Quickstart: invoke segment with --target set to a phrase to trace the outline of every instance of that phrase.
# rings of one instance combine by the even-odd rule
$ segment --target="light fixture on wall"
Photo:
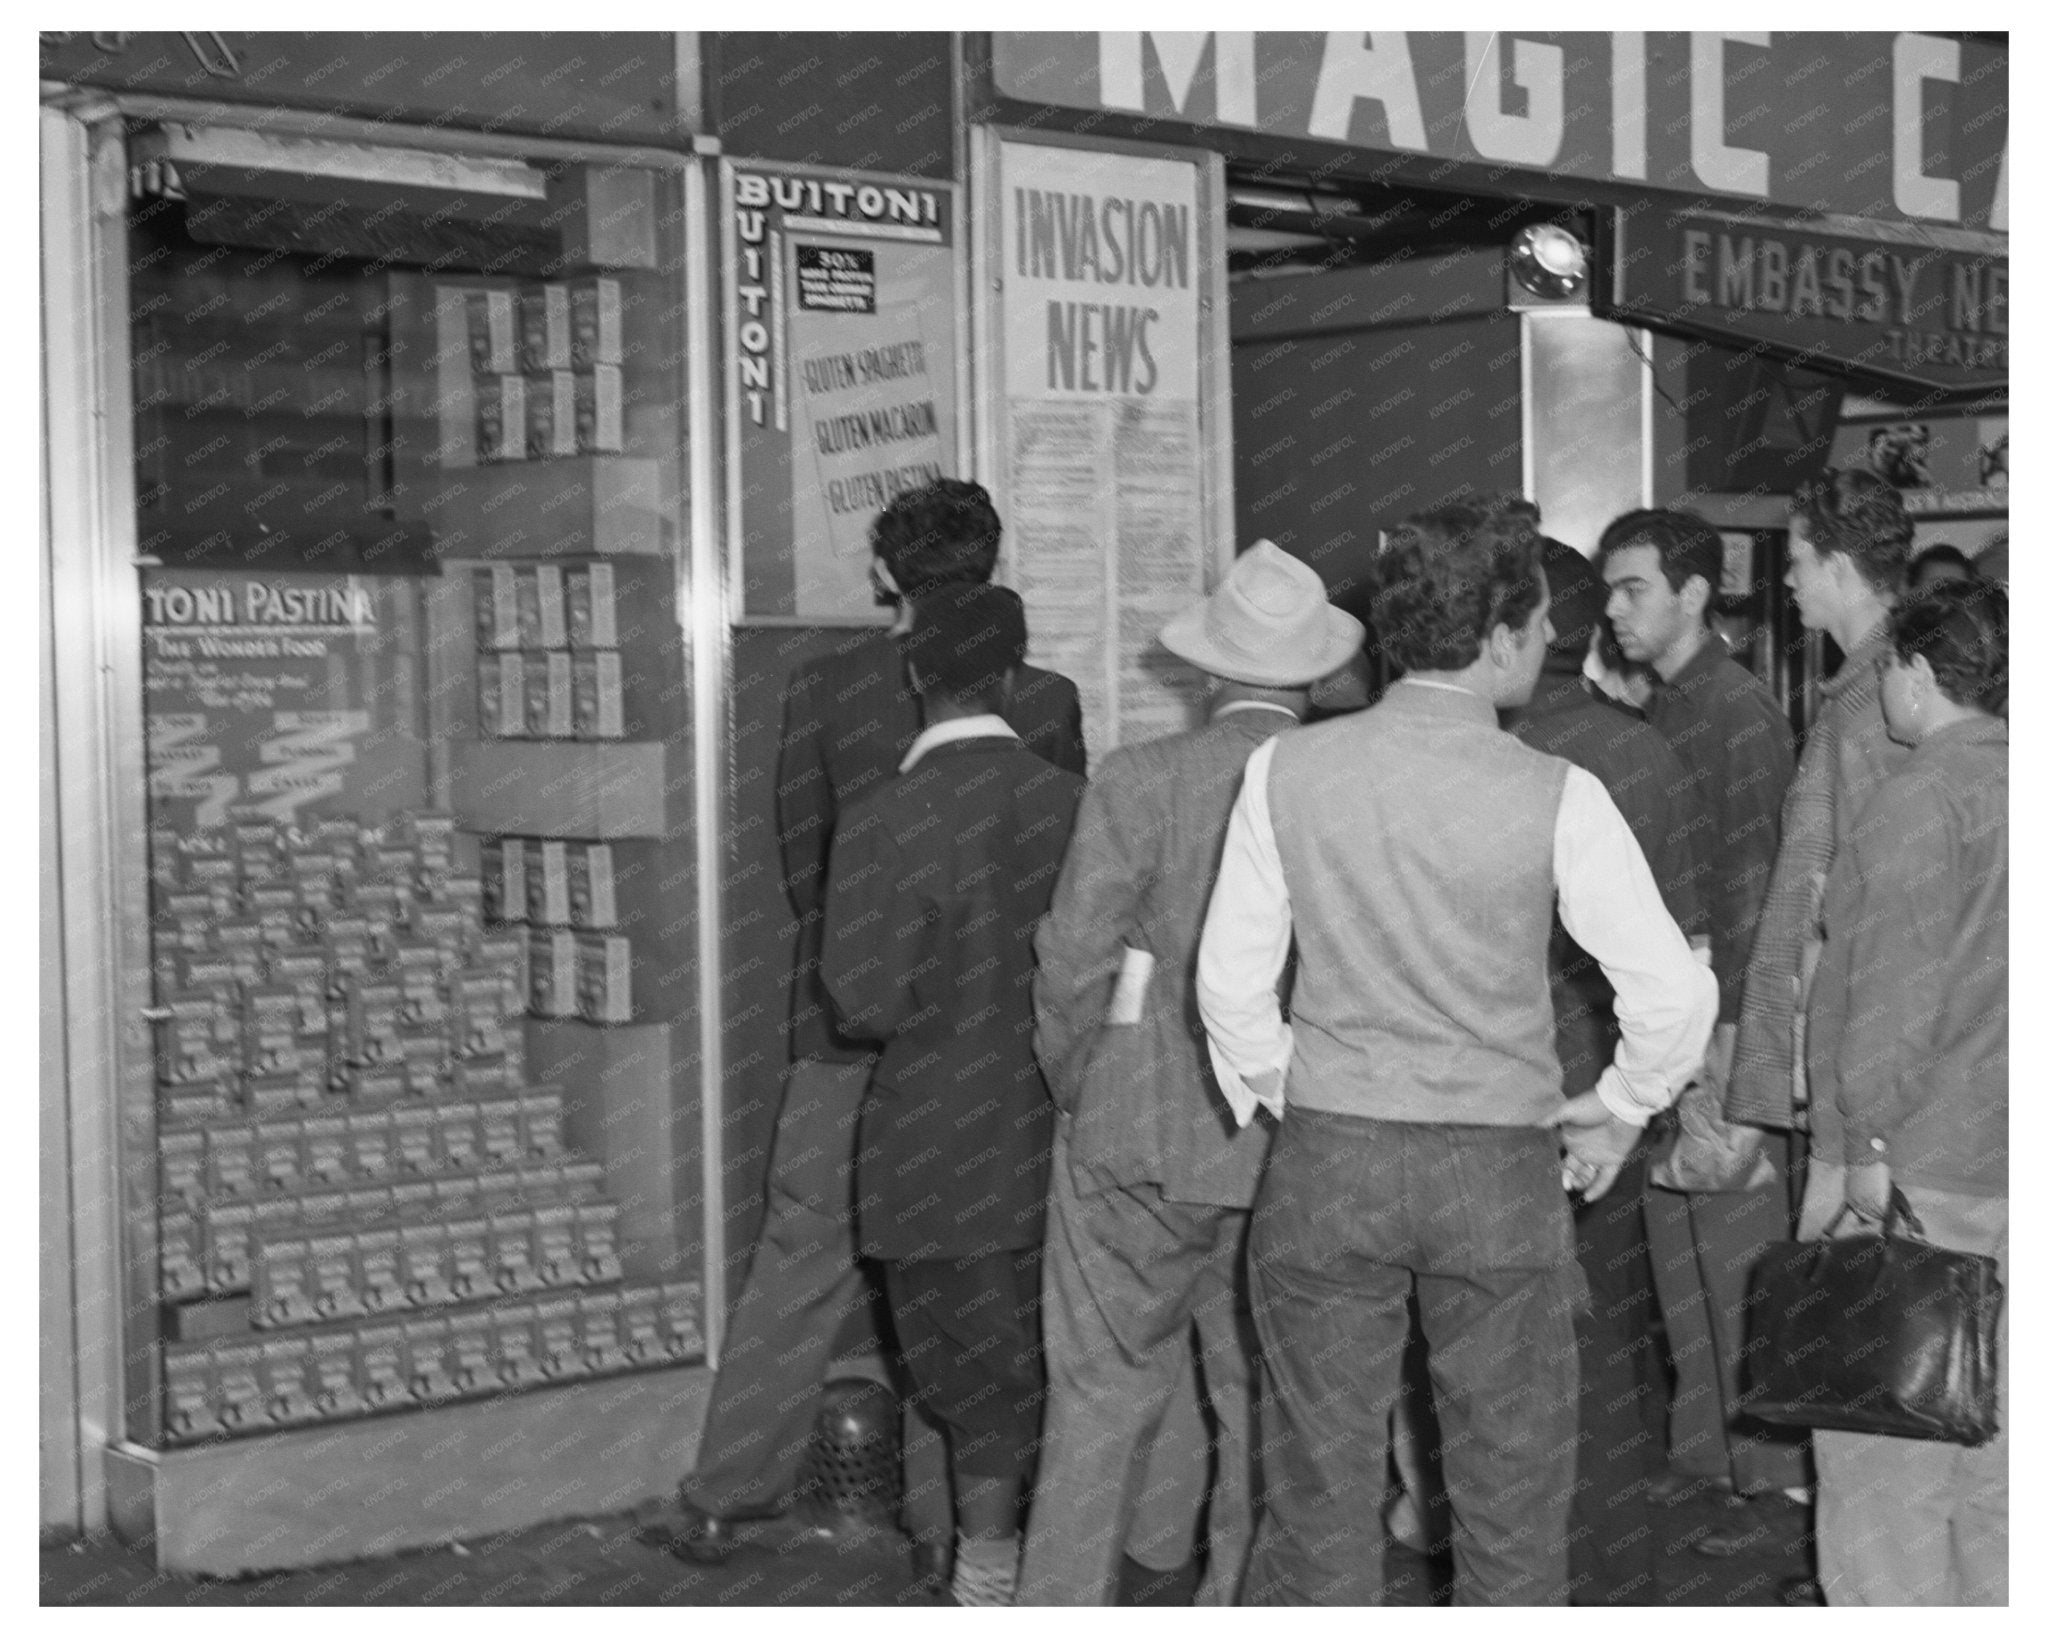
[[[1589,263],[1588,249],[1575,234],[1553,223],[1528,225],[1517,232],[1510,244],[1509,265],[1517,282],[1532,295],[1553,300],[1573,296],[1585,287]]]

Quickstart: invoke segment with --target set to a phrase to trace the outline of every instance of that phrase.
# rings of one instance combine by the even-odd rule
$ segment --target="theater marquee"
[[[1412,185],[1501,195],[1526,185],[1558,198],[1557,181],[1582,183],[1596,199],[1652,190],[1897,221],[1937,222],[2003,232],[2007,226],[2007,50],[1984,40],[1907,32],[1356,32],[996,32],[990,66],[994,91],[1011,101],[1139,118],[1107,129],[1158,138],[1163,121],[1203,129],[1223,152],[1293,160]],[[1242,144],[1239,131],[1269,140]]]

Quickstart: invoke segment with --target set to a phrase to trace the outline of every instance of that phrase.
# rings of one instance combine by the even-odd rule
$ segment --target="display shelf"
[[[684,829],[684,804],[672,789],[668,746],[658,741],[538,741],[494,740],[456,743],[448,748],[449,804],[463,829],[484,833],[601,840],[641,839],[668,841],[680,839]]]
[[[225,1577],[297,1569],[431,1547],[572,1517],[613,1514],[668,1493],[694,1458],[712,1374],[702,1366],[683,1366],[538,1388],[484,1401],[161,1451],[123,1444],[108,1451],[107,1475],[112,1523],[125,1541],[154,1545],[158,1567],[174,1573]]]
[[[444,472],[425,508],[436,554],[441,557],[490,560],[623,555],[659,555],[666,551],[659,462],[631,455],[592,455],[475,466]]]

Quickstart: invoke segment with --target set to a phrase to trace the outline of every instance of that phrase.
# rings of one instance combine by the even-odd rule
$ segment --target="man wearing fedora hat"
[[[1317,574],[1264,540],[1240,555],[1213,595],[1163,628],[1162,645],[1212,678],[1209,720],[1203,728],[1118,749],[1106,759],[1086,792],[1050,913],[1037,933],[1036,1046],[1058,1113],[1047,1224],[1043,1314],[1048,1394],[1037,1495],[1026,1538],[1020,1603],[1103,1604],[1112,1601],[1120,1553],[1147,1533],[1134,1525],[1141,1487],[1154,1511],[1160,1498],[1186,1522],[1186,1547],[1207,1485],[1206,1435],[1184,1442],[1160,1430],[1171,1408],[1189,1406],[1197,1337],[1203,1391],[1214,1413],[1217,1462],[1201,1603],[1233,1603],[1250,1540],[1250,1332],[1242,1278],[1243,1236],[1270,1134],[1263,1126],[1236,1127],[1207,1063],[1192,984],[1196,946],[1242,769],[1255,749],[1305,715],[1310,685],[1349,662],[1362,643],[1360,622],[1330,606]]]

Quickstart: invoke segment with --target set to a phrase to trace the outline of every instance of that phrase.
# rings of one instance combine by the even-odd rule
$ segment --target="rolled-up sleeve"
[[[1276,741],[1269,740],[1249,758],[1227,831],[1218,879],[1207,911],[1196,970],[1197,1000],[1219,1084],[1240,1125],[1248,1123],[1259,1103],[1279,1113],[1285,1076],[1292,1054],[1292,1033],[1281,1015],[1279,988],[1293,933],[1291,905],[1268,809],[1267,787]]]
[[[1621,1042],[1595,1090],[1615,1117],[1638,1127],[1669,1103],[1702,1062],[1719,1007],[1715,976],[1697,960],[1664,903],[1639,845],[1602,784],[1581,768],[1569,769],[1556,823],[1554,858],[1561,918],[1567,931],[1599,964],[1613,988]]]

